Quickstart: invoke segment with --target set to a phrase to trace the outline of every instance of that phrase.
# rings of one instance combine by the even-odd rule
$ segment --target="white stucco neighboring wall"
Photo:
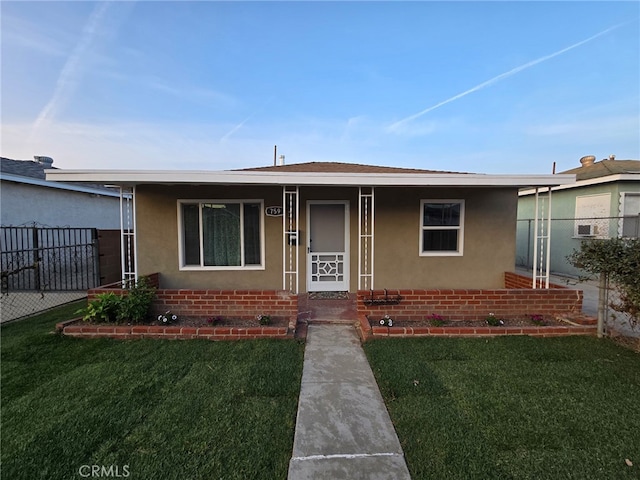
[[[37,224],[53,227],[69,226],[74,227],[88,227],[102,229],[120,229],[119,197],[78,191],[73,191],[56,188],[6,181],[2,181],[0,187],[0,223],[4,226],[17,226]]]

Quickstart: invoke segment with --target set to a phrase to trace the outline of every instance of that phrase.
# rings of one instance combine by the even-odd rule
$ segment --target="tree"
[[[592,274],[600,274],[600,287],[598,313],[598,336],[602,336],[603,330],[606,300],[610,282],[614,284],[618,294],[618,301],[610,304],[613,309],[617,311],[628,313],[631,321],[634,326],[638,323],[640,315],[640,238],[613,238],[611,239],[595,239],[582,242],[580,248],[567,257],[571,264]]]

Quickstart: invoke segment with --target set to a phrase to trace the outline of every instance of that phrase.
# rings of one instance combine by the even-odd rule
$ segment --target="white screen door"
[[[308,248],[307,263],[308,291],[349,291],[349,273],[348,202],[318,202],[308,202]]]

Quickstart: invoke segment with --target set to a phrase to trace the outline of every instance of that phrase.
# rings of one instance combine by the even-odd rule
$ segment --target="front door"
[[[310,201],[307,205],[308,212],[307,219],[308,226],[307,283],[307,291],[349,291],[349,270],[348,201]]]

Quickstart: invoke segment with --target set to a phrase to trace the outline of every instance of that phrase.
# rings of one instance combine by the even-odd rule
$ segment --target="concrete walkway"
[[[308,329],[292,458],[289,467],[288,480],[347,479],[404,480],[410,477],[401,447],[370,367],[363,352],[359,339],[352,325],[327,324],[317,325],[311,324]]]

